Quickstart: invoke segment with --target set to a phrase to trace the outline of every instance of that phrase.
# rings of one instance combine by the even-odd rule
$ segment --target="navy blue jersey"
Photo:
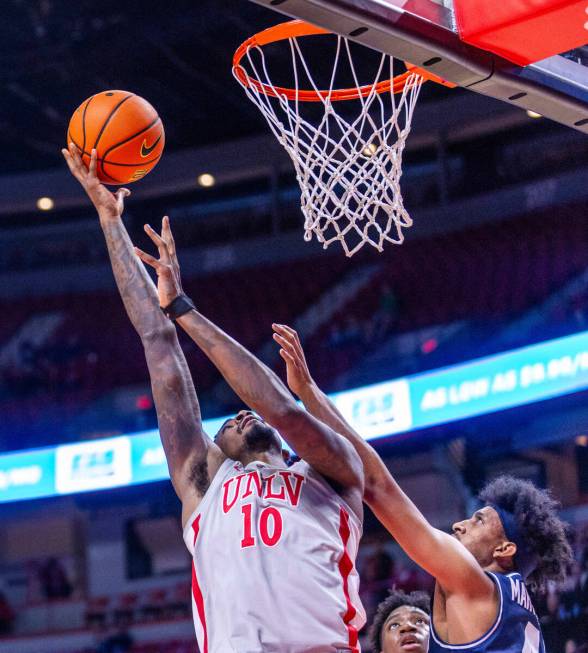
[[[505,575],[487,572],[498,587],[499,595],[499,608],[497,617],[493,625],[482,637],[471,643],[458,645],[450,645],[443,642],[435,631],[433,624],[431,626],[429,653],[447,653],[465,651],[469,653],[545,653],[545,647],[538,619],[522,577],[517,573],[512,573]]]

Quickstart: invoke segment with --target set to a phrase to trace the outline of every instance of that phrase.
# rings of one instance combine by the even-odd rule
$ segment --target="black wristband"
[[[183,315],[196,308],[192,300],[186,294],[181,294],[174,299],[167,307],[161,307],[161,309],[170,320],[174,321]]]

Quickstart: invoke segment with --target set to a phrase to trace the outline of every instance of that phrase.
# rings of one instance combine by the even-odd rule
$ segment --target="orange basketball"
[[[118,90],[109,90],[92,96],[86,100],[76,109],[69,123],[67,138],[68,145],[71,141],[81,150],[84,163],[89,166],[91,150],[95,147],[98,157],[97,174],[102,183],[116,185],[128,184],[144,177],[158,162],[164,149],[165,139],[163,124],[156,111],[146,100],[130,92]]]

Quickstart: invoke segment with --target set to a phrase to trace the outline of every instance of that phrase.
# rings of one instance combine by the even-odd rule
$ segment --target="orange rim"
[[[308,102],[320,102],[327,98],[333,101],[339,101],[356,99],[370,95],[374,89],[377,94],[388,92],[399,93],[403,91],[412,75],[416,73],[426,81],[431,81],[453,89],[457,85],[405,61],[407,71],[391,79],[359,87],[329,90],[299,90],[269,85],[249,75],[241,65],[241,61],[251,48],[264,46],[269,44],[300,37],[307,36],[333,34],[329,31],[301,20],[292,20],[273,26],[254,35],[241,44],[234,54],[233,61],[233,73],[245,87],[252,87],[270,97],[285,97],[290,100]]]

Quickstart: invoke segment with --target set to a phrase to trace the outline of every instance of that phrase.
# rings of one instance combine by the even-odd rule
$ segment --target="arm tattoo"
[[[178,491],[178,482],[189,481],[197,484],[196,489],[203,494],[205,490],[202,472],[193,479],[190,471],[185,479],[176,477],[181,470],[185,473],[184,464],[190,455],[194,455],[195,460],[203,459],[206,466],[207,438],[202,430],[200,408],[190,372],[177,338],[176,330],[160,309],[157,290],[142,263],[135,254],[132,243],[121,220],[112,220],[102,225],[115,279],[128,316],[143,343],[157,414],[160,433],[172,480]]]
[[[142,339],[156,333],[159,329],[164,329],[169,322],[159,308],[159,303],[156,288],[143,265],[135,254],[132,243],[121,220],[111,220],[102,225],[105,237],[112,268],[119,292],[130,320]]]
[[[179,482],[190,481],[191,485],[203,494],[206,490],[200,476],[192,479],[192,471],[184,468],[184,463],[192,456],[192,465],[202,462],[206,467],[207,437],[202,430],[200,408],[193,382],[185,358],[177,340],[175,330],[170,332],[168,339],[150,340],[145,343],[145,353],[151,379],[151,386],[156,408],[160,434],[174,486]],[[185,478],[175,478],[182,469]],[[192,484],[193,480],[199,481],[196,485]]]

